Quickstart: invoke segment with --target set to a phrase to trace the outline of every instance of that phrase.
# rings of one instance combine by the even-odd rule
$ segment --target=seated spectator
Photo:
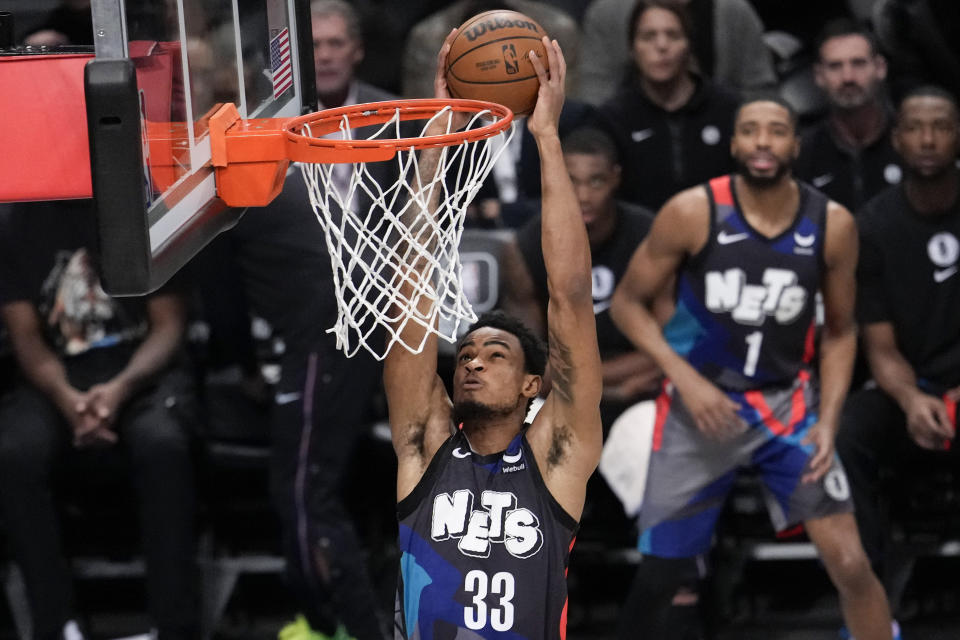
[[[600,408],[604,434],[608,433],[614,421],[628,408],[639,401],[656,397],[662,372],[648,355],[635,349],[613,324],[608,311],[611,297],[633,254],[652,224],[653,214],[644,208],[616,200],[615,193],[621,181],[622,173],[615,145],[604,131],[593,128],[579,128],[562,138],[564,160],[579,202],[591,249],[594,310],[599,348],[602,362],[603,392]],[[599,474],[595,474],[588,483],[587,498],[579,539],[600,539],[607,543],[632,545],[633,528],[619,501]],[[540,216],[529,221],[518,233],[517,244],[523,259],[519,266],[523,273],[511,273],[506,276],[513,284],[529,282],[533,289],[525,296],[535,303],[538,318],[529,326],[545,328],[548,295],[546,269],[540,246]]]
[[[356,104],[394,99],[394,95],[360,80],[354,72],[364,57],[364,47],[359,16],[349,3],[342,0],[315,0],[311,5],[311,20],[316,90],[320,110]]]
[[[818,36],[816,48],[815,81],[825,95],[830,110],[822,119],[803,132],[799,155],[795,163],[795,175],[855,212],[874,196],[890,185],[899,183],[902,176],[899,156],[893,147],[891,139],[893,116],[884,85],[887,70],[886,61],[878,49],[874,35],[867,29],[847,19],[837,19],[827,24]],[[868,368],[861,348],[858,352],[851,388],[858,388],[869,376]]]
[[[692,49],[699,64],[698,69],[703,76],[740,93],[746,94],[773,89],[777,80],[771,55],[762,39],[764,27],[754,10],[746,0],[682,0],[690,14],[692,25]],[[614,95],[632,67],[630,42],[625,37],[634,3],[627,0],[594,0],[588,7],[584,18],[581,51],[578,61],[578,83],[575,95],[593,104],[602,104]]]
[[[906,465],[949,463],[960,478],[960,449],[956,445],[956,402],[960,396],[960,245],[960,172],[954,162],[960,147],[960,122],[956,99],[940,88],[924,87],[913,90],[901,103],[892,140],[903,158],[905,178],[901,185],[892,186],[870,201],[858,215],[861,239],[857,304],[863,344],[876,385],[851,394],[846,404],[836,445],[851,484],[861,538],[878,575],[882,575],[889,528],[885,524],[879,472],[886,467],[901,471]]]
[[[541,189],[539,163],[539,153],[532,136],[524,125],[517,133],[522,135],[518,164],[518,177],[519,191],[526,200],[534,202],[527,207],[539,210],[539,201]],[[561,140],[574,130],[582,128],[597,128],[602,127],[603,121],[596,107],[589,103],[574,99],[567,98],[563,105],[558,125]],[[536,211],[522,221],[524,224]]]
[[[467,225],[490,228],[500,227],[519,228],[538,213],[541,188],[539,162],[539,153],[532,135],[528,132],[525,119],[518,119],[513,122],[514,133],[507,148],[498,158],[489,177],[468,209],[467,216]],[[596,127],[603,125],[596,107],[584,102],[569,99],[564,102],[558,125],[560,136],[564,136],[574,129],[587,126]]]
[[[898,157],[890,138],[893,117],[885,94],[886,61],[878,51],[875,39],[871,32],[848,20],[838,20],[827,25],[818,40],[815,81],[826,96],[830,112],[819,122],[803,133],[800,154],[795,165],[795,175],[808,182],[851,210],[856,210],[889,185],[899,183],[902,174]]]
[[[139,503],[139,521],[147,570],[146,586],[149,611],[160,638],[198,638],[198,604],[194,581],[194,494],[189,413],[193,379],[180,367],[181,340],[185,330],[185,303],[172,287],[145,298],[112,299],[103,292],[95,266],[96,227],[89,201],[18,206],[0,216],[0,307],[22,377],[0,406],[0,498],[11,554],[24,576],[35,638],[82,638],[74,605],[71,571],[59,536],[52,482],[55,472],[71,464],[103,466],[109,455],[127,458]]]
[[[635,66],[629,80],[613,98],[601,107],[602,114],[609,123],[621,152],[624,177],[619,194],[622,199],[656,210],[675,193],[731,171],[733,167],[729,152],[731,132],[738,101],[735,95],[694,72],[692,25],[683,0],[639,0],[629,18],[629,39]]]
[[[799,156],[794,169],[797,177],[810,183],[844,206],[856,210],[885,188],[901,181],[900,159],[889,137],[893,122],[883,83],[887,75],[887,63],[877,48],[876,40],[871,32],[849,20],[838,20],[826,25],[818,40],[815,73],[816,82],[827,98],[830,110],[826,116],[803,133]]]
[[[955,97],[960,96],[960,5],[954,0],[878,0],[874,6],[873,23],[882,50],[890,63],[890,83],[894,99],[900,99],[911,89],[924,84],[936,84],[951,92]]]
[[[538,0],[457,0],[416,24],[411,31],[403,52],[402,93],[405,98],[425,98],[433,96],[433,86],[436,64],[436,52],[452,29],[457,27],[474,15],[493,9],[510,9],[524,14],[536,21],[550,37],[559,41],[569,66],[566,84],[571,87],[577,86],[573,71],[579,45],[579,27],[570,15],[546,2]]]

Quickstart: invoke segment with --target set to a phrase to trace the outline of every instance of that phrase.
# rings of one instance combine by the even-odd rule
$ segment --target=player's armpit
[[[391,413],[391,436],[398,463],[397,486],[397,499],[401,500],[415,488],[436,454],[443,444],[453,433],[449,400],[442,382],[433,394],[440,397],[436,402],[425,403],[423,413],[406,413],[415,417],[412,421],[397,420]]]

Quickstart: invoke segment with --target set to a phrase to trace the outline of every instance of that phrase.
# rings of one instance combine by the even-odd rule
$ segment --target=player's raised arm
[[[560,503],[575,517],[582,511],[585,482],[598,463],[602,440],[599,406],[602,390],[601,368],[592,303],[591,257],[588,239],[576,196],[563,160],[557,125],[564,98],[565,64],[559,45],[545,40],[549,70],[532,54],[531,59],[541,81],[536,106],[527,123],[540,152],[542,189],[542,250],[547,274],[549,297],[547,316],[547,332],[553,387],[528,434],[548,487]]]
[[[385,359],[383,377],[394,449],[398,458],[398,499],[404,498],[419,480],[436,451],[450,434],[450,400],[437,373],[438,337],[419,322],[409,321],[395,328],[402,339],[393,344]],[[430,261],[421,258],[403,265],[399,274],[397,304],[409,305],[418,309],[417,318],[428,318],[437,297],[432,285],[432,267]],[[403,222],[409,226],[424,224],[423,215],[430,215],[436,209],[441,190],[440,185],[428,190],[428,202],[408,206]],[[442,148],[428,148],[421,153],[418,179],[425,181],[441,180],[438,174]],[[449,98],[443,73],[448,51],[457,31],[452,30],[438,53],[435,86],[435,98]],[[433,121],[433,128],[457,128],[456,124],[447,123],[444,115]],[[423,345],[419,353],[410,352],[404,345]],[[423,134],[430,135],[440,131],[428,130]]]

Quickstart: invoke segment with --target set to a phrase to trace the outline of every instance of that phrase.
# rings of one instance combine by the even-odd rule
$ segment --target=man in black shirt
[[[883,85],[887,69],[885,59],[879,52],[873,35],[866,29],[849,20],[838,20],[828,24],[818,40],[815,80],[828,99],[829,112],[822,120],[803,133],[800,154],[795,165],[795,175],[808,182],[851,210],[855,210],[887,186],[898,183],[901,178],[899,158],[890,141],[891,120]]]
[[[887,189],[869,203],[860,214],[861,253],[858,270],[858,313],[863,343],[876,385],[848,396],[837,445],[851,482],[861,538],[875,568],[882,564],[886,532],[880,509],[878,471],[885,466],[920,461],[927,465],[942,457],[959,470],[957,448],[944,452],[955,438],[955,403],[960,393],[960,265],[960,172],[954,163],[960,146],[960,120],[954,97],[939,88],[925,87],[910,92],[901,104],[893,142],[903,157],[906,174],[904,184]]]
[[[199,608],[195,585],[193,464],[187,410],[191,405],[192,378],[178,365],[186,315],[184,297],[168,287],[145,298],[112,299],[103,292],[95,267],[96,228],[89,200],[22,204],[0,215],[0,309],[19,368],[19,380],[0,403],[0,505],[12,554],[23,574],[35,638],[78,638],[71,574],[59,533],[53,479],[62,469],[112,470],[118,453],[126,459],[139,503],[140,527],[147,570],[146,588],[150,613],[160,639],[199,637]]]
[[[680,2],[638,2],[629,19],[629,41],[635,68],[615,96],[600,108],[621,153],[624,176],[619,195],[622,199],[657,210],[675,193],[734,169],[729,154],[732,123],[739,99],[735,94],[692,71],[694,64],[692,20],[686,7]]]

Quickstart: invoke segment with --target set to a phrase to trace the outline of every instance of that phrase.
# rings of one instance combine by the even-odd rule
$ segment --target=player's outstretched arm
[[[654,311],[659,296],[666,294],[682,261],[700,250],[707,241],[709,206],[706,193],[701,186],[680,193],[667,202],[656,217],[649,233],[633,255],[624,276],[616,289],[611,302],[611,317],[619,329],[637,347],[650,355],[678,389],[698,428],[709,436],[720,437],[737,432],[744,426],[736,414],[738,406],[676,353],[666,340]]]
[[[531,60],[539,76],[540,86],[536,106],[528,121],[528,127],[537,144],[541,160],[542,202],[541,244],[548,280],[547,330],[549,362],[553,385],[528,435],[548,488],[566,510],[577,518],[582,511],[586,481],[598,463],[603,440],[598,406],[602,391],[601,368],[592,303],[591,254],[582,215],[563,159],[557,125],[564,98],[565,64],[559,45],[544,38],[548,61],[547,67],[533,54]]]
[[[393,444],[398,460],[397,500],[404,498],[418,483],[433,456],[450,433],[451,417],[451,402],[437,373],[438,337],[418,322],[409,321],[395,327],[401,341],[395,342],[385,358],[383,377]],[[435,293],[431,285],[431,265],[425,259],[403,265],[399,280],[397,303],[417,308],[419,318],[430,318],[429,310],[435,303]],[[435,84],[435,98],[449,98],[443,71],[450,46],[457,33],[454,29],[446,39],[438,54]],[[419,179],[429,181],[436,179],[442,150],[437,148],[423,150],[419,160]],[[402,222],[409,225],[422,224],[417,218],[424,213],[408,206],[406,218]],[[436,209],[440,188],[435,188],[426,206],[429,211]],[[456,127],[441,117],[434,121],[434,127]],[[402,345],[423,345],[418,354],[412,352]],[[440,132],[427,130],[425,136]]]

